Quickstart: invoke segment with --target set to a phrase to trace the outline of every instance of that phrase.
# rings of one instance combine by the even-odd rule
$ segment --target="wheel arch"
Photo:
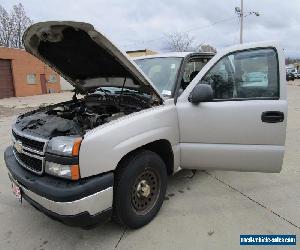
[[[164,162],[166,166],[168,175],[172,175],[174,171],[174,155],[171,143],[166,139],[159,139],[146,144],[139,147],[129,152],[122,157],[118,163],[116,168],[115,170],[119,168],[122,164],[121,163],[127,159],[129,157],[134,154],[136,154],[141,150],[148,150],[153,152],[157,154],[161,157]]]

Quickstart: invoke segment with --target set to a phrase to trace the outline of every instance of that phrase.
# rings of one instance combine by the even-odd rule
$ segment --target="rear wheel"
[[[155,217],[163,203],[167,185],[167,173],[165,164],[159,155],[151,151],[146,150],[142,150],[132,154],[123,161],[116,171],[115,175],[114,196],[114,219],[119,223],[127,226],[131,228],[138,228],[143,226],[150,222]]]

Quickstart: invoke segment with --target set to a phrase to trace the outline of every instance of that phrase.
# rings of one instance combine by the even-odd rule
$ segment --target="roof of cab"
[[[215,53],[209,52],[172,52],[168,53],[165,53],[150,55],[145,56],[133,57],[134,60],[139,59],[151,58],[168,57],[178,57],[183,58],[191,54],[198,55],[215,55]]]

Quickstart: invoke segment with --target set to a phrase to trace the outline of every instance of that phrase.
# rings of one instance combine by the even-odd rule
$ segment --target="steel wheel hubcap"
[[[131,200],[132,206],[136,213],[141,214],[145,214],[151,210],[155,204],[158,198],[158,195],[160,191],[160,181],[155,171],[151,169],[147,169],[137,177],[132,188],[131,196]]]
[[[143,198],[147,198],[150,194],[151,189],[150,186],[146,180],[143,180],[139,182],[137,188],[137,196],[140,198],[145,197]]]

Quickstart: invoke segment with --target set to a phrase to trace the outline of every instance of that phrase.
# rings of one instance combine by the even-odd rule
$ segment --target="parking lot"
[[[72,93],[53,94],[21,98],[0,99],[0,227],[0,249],[166,249],[257,249],[253,247],[240,247],[239,242],[239,234],[296,234],[299,248],[300,232],[300,108],[300,79],[288,84],[289,109],[285,159],[282,172],[278,174],[226,172],[222,171],[198,171],[194,173],[190,171],[182,171],[169,178],[169,184],[164,204],[157,217],[148,225],[138,230],[131,230],[123,228],[112,222],[108,222],[89,230],[69,227],[50,219],[33,208],[25,200],[21,205],[11,194],[10,185],[3,159],[3,152],[10,143],[11,123],[15,115],[39,106],[57,102],[70,98]],[[277,249],[273,247],[265,249]]]

